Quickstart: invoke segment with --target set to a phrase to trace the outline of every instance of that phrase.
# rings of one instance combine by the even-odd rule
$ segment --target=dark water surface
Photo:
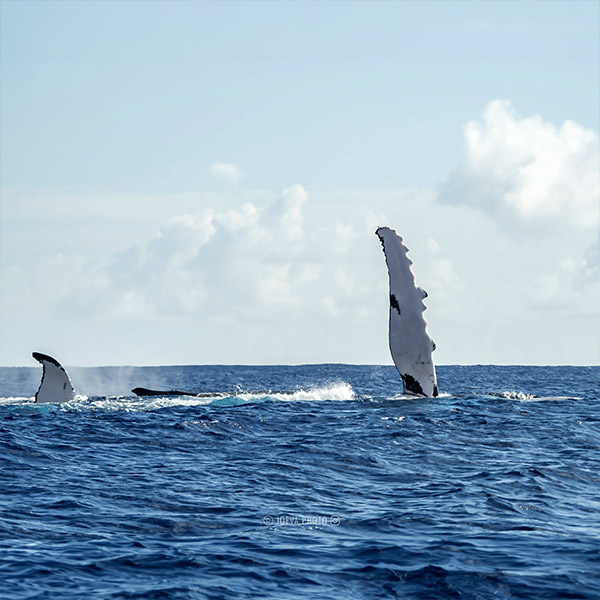
[[[501,599],[598,598],[600,477],[599,367],[438,367],[441,398],[426,400],[403,398],[394,367],[330,365],[296,367],[182,367],[69,369],[76,391],[88,396],[63,406],[32,404],[42,369],[0,369],[0,597],[12,599],[157,598],[174,599],[296,599],[428,598]],[[187,397],[138,399],[127,392],[136,386],[227,392],[227,397],[200,399]]]

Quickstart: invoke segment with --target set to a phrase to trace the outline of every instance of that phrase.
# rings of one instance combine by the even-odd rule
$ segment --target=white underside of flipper
[[[435,346],[427,331],[427,323],[423,314],[426,308],[423,302],[428,293],[416,286],[414,275],[411,268],[412,262],[408,257],[408,250],[394,230],[383,226],[376,231],[383,247],[389,274],[390,305],[389,326],[389,346],[394,363],[402,378],[405,392],[431,397],[438,395],[436,376],[432,354]]]
[[[40,362],[43,367],[43,372],[40,386],[35,396],[35,402],[40,403],[60,403],[72,401],[75,395],[72,385],[67,373],[60,363],[50,356],[35,352],[32,354],[33,358]]]

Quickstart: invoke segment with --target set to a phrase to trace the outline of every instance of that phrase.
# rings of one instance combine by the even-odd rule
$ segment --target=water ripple
[[[597,415],[597,368],[440,367],[441,398],[423,401],[398,394],[398,378],[392,368],[320,365],[303,367],[169,367],[151,372],[169,389],[185,389],[199,381],[214,390],[229,390],[234,378],[238,392],[213,398],[137,398],[126,393],[98,396],[99,388],[64,406],[34,405],[30,388],[17,389],[9,369],[0,370],[3,397],[0,401],[0,540],[1,598],[20,599],[154,598],[181,599],[253,598],[369,598],[552,599],[597,597],[600,420]],[[93,374],[96,385],[111,374],[105,368]],[[149,371],[131,371],[137,377]]]

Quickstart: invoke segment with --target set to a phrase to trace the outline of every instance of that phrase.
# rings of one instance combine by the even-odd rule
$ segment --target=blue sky
[[[30,350],[49,352],[69,365],[338,362],[388,362],[385,265],[373,229],[388,224],[407,239],[419,283],[430,292],[428,316],[440,363],[594,364],[598,362],[598,256],[599,2],[50,2],[2,2],[0,183],[2,188],[0,365],[30,364]]]

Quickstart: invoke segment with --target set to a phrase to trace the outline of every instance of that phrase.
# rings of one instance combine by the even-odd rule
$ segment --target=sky
[[[388,308],[387,271],[375,228],[386,225],[396,229],[409,248],[417,283],[429,292],[426,316],[438,364],[600,364],[600,122],[600,3],[594,1],[476,2],[253,2],[69,2],[0,1],[0,366],[34,366],[31,351],[48,353],[66,365],[281,364],[324,363],[391,364],[387,340]]]

